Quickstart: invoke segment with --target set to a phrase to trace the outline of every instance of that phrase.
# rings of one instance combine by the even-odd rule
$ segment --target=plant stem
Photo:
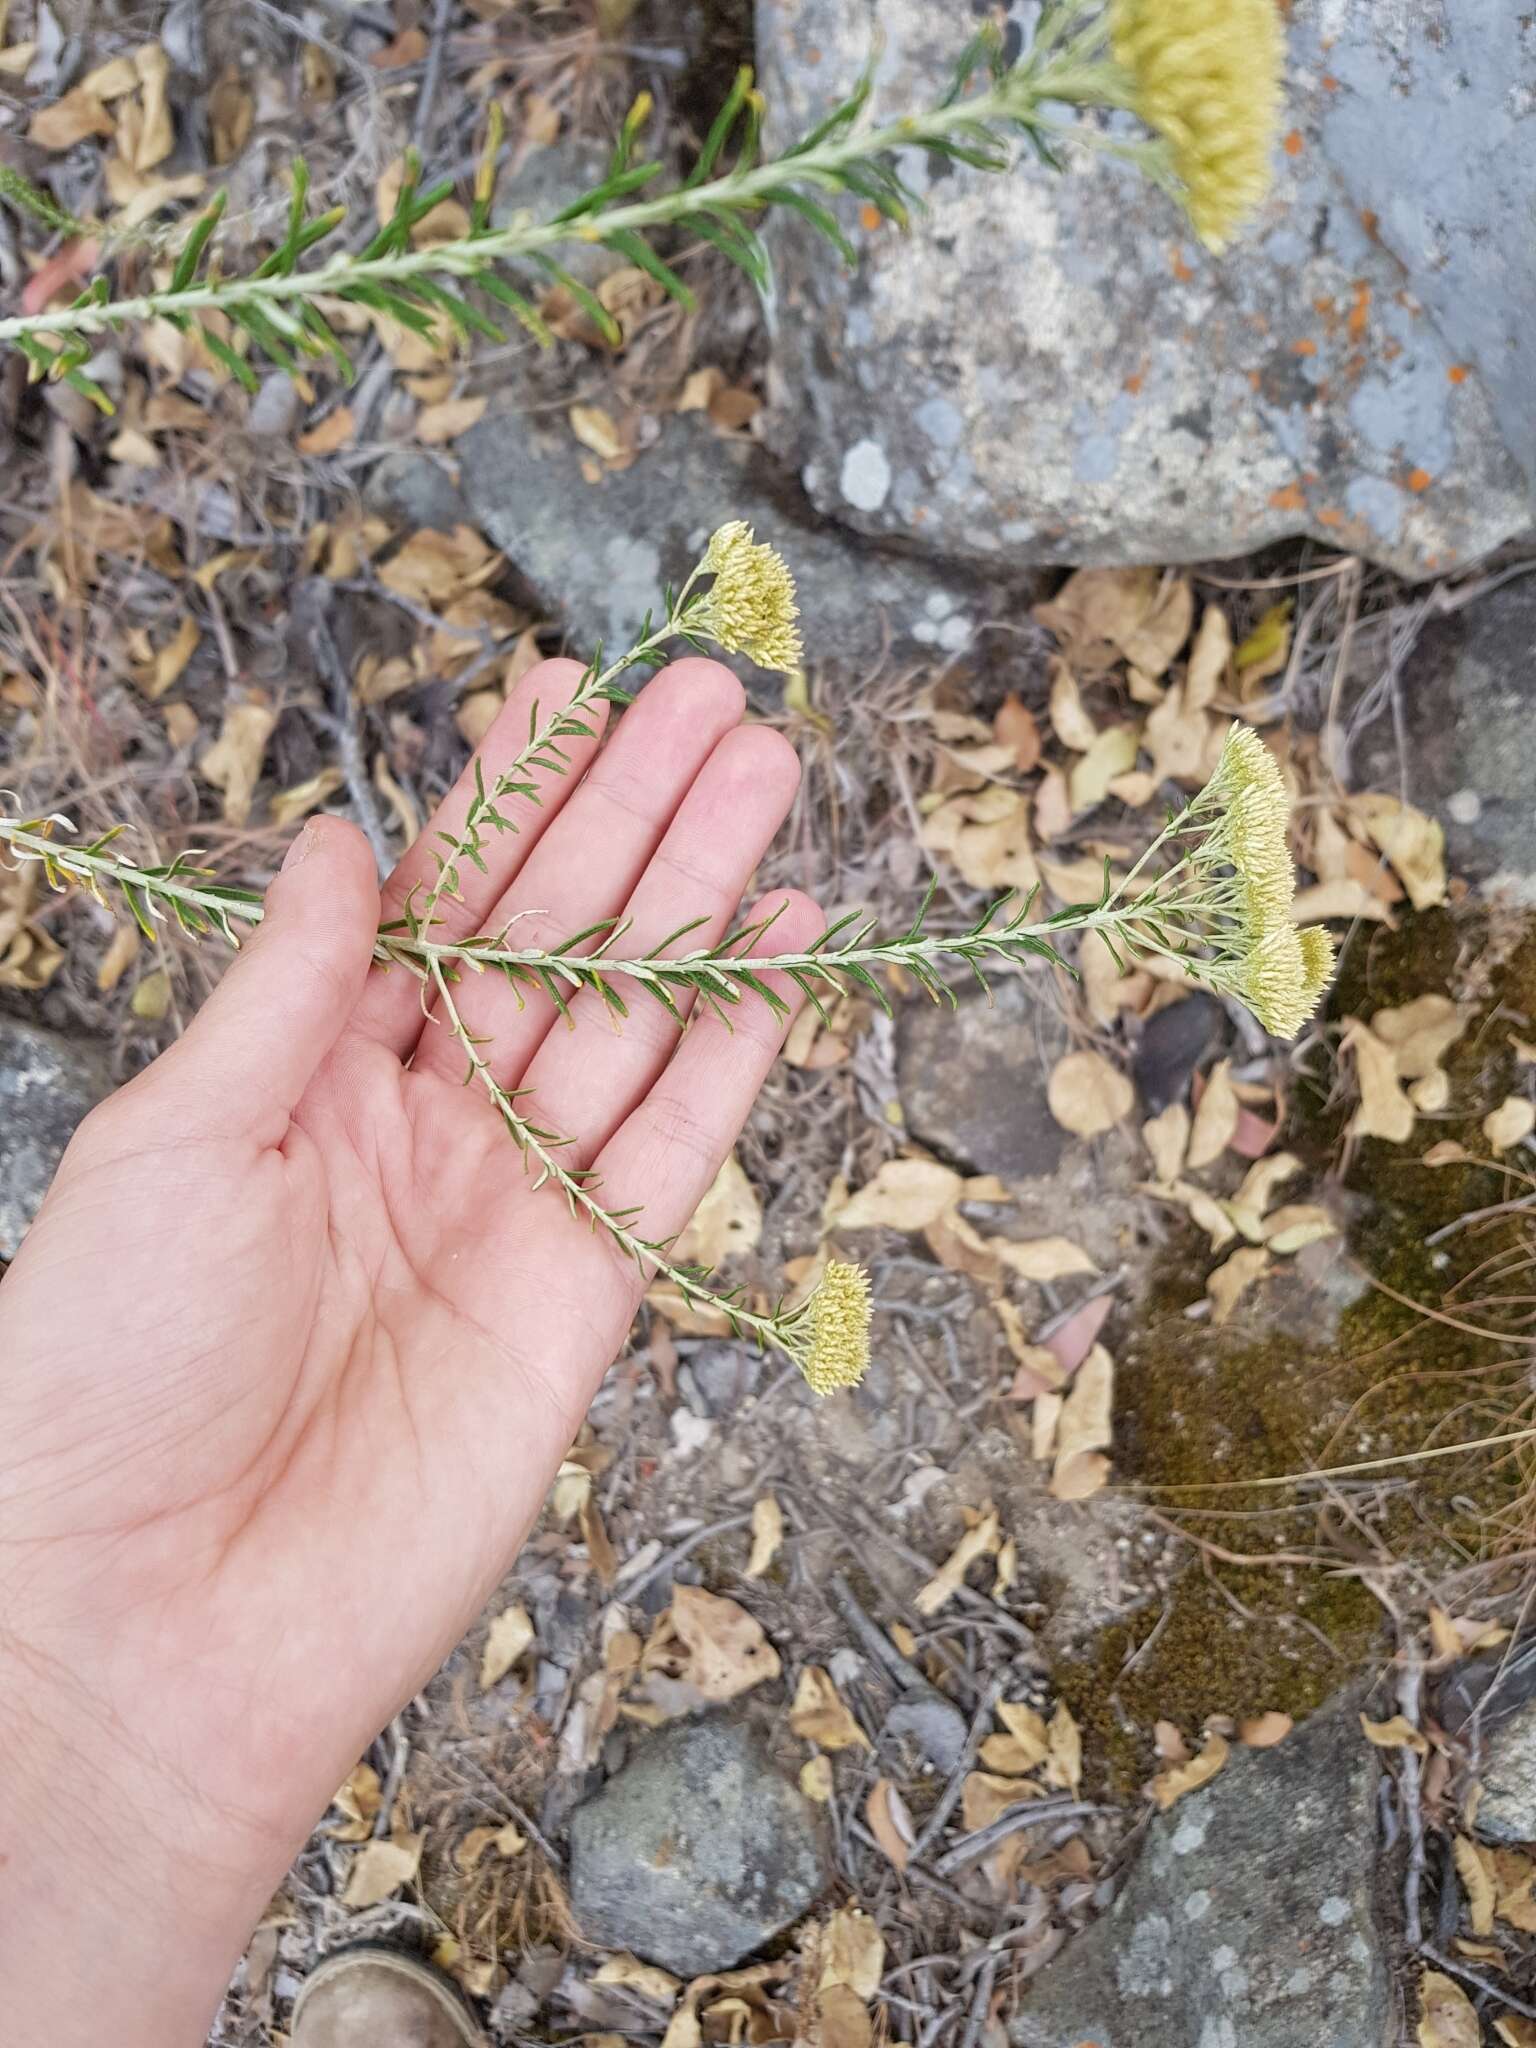
[[[538,1166],[535,1189],[550,1181],[564,1194],[573,1212],[583,1212],[594,1227],[605,1229],[641,1272],[673,1283],[688,1303],[708,1306],[727,1318],[737,1336],[747,1331],[760,1342],[797,1357],[788,1335],[794,1316],[765,1317],[722,1297],[670,1261],[662,1245],[639,1238],[628,1227],[623,1217],[603,1207],[583,1176],[567,1169],[556,1156],[556,1148],[565,1141],[541,1132],[517,1111],[515,1095],[501,1086],[457,1009],[450,980],[440,960],[433,960],[429,973],[443,1021],[453,1034],[468,1062],[468,1078],[479,1082],[525,1160]]]
[[[283,301],[338,294],[355,285],[397,283],[435,274],[470,278],[502,259],[537,256],[570,241],[600,242],[718,211],[741,213],[772,203],[772,195],[790,181],[837,192],[845,169],[889,151],[917,147],[993,122],[1034,122],[1042,103],[1109,104],[1114,73],[1102,62],[1094,63],[1081,38],[1053,59],[1026,57],[992,89],[870,129],[835,135],[811,149],[570,221],[518,222],[454,242],[396,252],[363,262],[346,253],[316,267],[244,278],[208,279],[175,293],[168,290],[0,320],[0,342],[35,336],[95,335],[129,320],[149,320],[171,311],[186,314],[239,302],[274,306]],[[1065,131],[1093,145],[1105,139],[1086,127]]]

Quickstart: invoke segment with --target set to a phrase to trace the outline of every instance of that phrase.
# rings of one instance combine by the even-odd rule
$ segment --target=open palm
[[[84,1124],[0,1297],[0,1728],[35,1693],[76,1743],[100,1739],[197,1870],[203,1843],[249,1842],[233,1927],[248,1925],[333,1788],[374,1733],[442,1660],[513,1556],[633,1315],[645,1278],[612,1242],[531,1178],[483,1091],[464,1087],[464,1056],[407,972],[369,966],[381,902],[362,835],[330,818],[311,822],[269,894],[267,919],[183,1041]],[[519,921],[516,942],[540,945],[622,912],[644,948],[700,913],[710,922],[689,944],[724,932],[797,787],[794,751],[771,730],[743,727],[740,685],[716,663],[679,661],[650,684],[607,747],[572,746],[569,774],[523,808],[442,915],[460,933]],[[665,1237],[686,1222],[736,1136],[782,1036],[767,1005],[744,1006],[730,1032],[706,1017],[682,1036],[658,1005],[642,1004],[619,1029],[598,998],[578,998],[569,1020],[489,973],[462,982],[454,998],[504,1087],[526,1089],[529,1116],[572,1139],[561,1160],[597,1169],[607,1206],[642,1205],[645,1234]],[[534,700],[547,712],[575,686],[576,665],[550,662],[525,679],[481,751],[487,781],[524,743]],[[457,828],[472,785],[463,781],[385,888],[384,916],[435,875],[434,833]],[[792,897],[776,929],[793,948],[820,929],[814,905]]]

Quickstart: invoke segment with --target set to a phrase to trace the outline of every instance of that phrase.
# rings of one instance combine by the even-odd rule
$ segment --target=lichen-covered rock
[[[1155,1821],[1139,1862],[1111,1911],[1072,1944],[1031,1989],[1011,2033],[1018,2048],[1251,2048],[1385,2048],[1394,2030],[1385,1948],[1372,1916],[1372,1889],[1378,1868],[1375,1816],[1376,1767],[1350,1700],[1316,1715],[1275,1750],[1237,1753],[1218,1777]]]
[[[760,1738],[742,1721],[715,1716],[677,1724],[646,1740],[622,1770],[571,1816],[571,1902],[582,1933],[590,1941],[630,1950],[685,1977],[731,1967],[805,1914],[829,1880],[826,1853],[814,1807],[774,1766]]]
[[[1532,722],[1532,680],[1536,673],[1536,576],[1504,584],[1449,616],[1430,620],[1402,666],[1395,697],[1358,737],[1349,765],[1353,787],[1400,793],[1443,825],[1449,870],[1516,901],[1536,904],[1536,742]],[[1360,681],[1370,683],[1384,664],[1373,659]]]
[[[97,1051],[50,1031],[0,1014],[0,1259],[14,1257],[46,1194],[68,1141],[86,1114],[111,1091],[112,1082],[105,1061]]]
[[[1219,259],[1201,249],[1170,199],[1128,168],[1091,153],[1060,177],[1028,164],[1001,178],[960,169],[932,179],[915,153],[903,167],[928,204],[910,237],[844,214],[860,265],[845,271],[802,223],[785,218],[773,229],[780,276],[771,436],[823,511],[869,534],[984,563],[1171,561],[1232,554],[1304,533],[1416,576],[1446,569],[1531,525],[1530,483],[1512,447],[1531,455],[1536,342],[1536,97],[1515,82],[1531,76],[1530,26],[1480,0],[1353,9],[1334,0],[1297,0],[1288,11],[1287,132],[1273,195],[1244,238]],[[839,0],[761,0],[758,47],[778,141],[799,133],[851,85],[871,53],[872,13]],[[964,15],[924,0],[883,0],[876,118],[933,101],[965,35]],[[1011,0],[1012,37],[1032,5]]]
[[[877,552],[807,513],[769,455],[745,438],[721,438],[697,415],[673,416],[630,468],[617,472],[597,470],[562,418],[552,425],[512,414],[486,418],[455,444],[469,515],[565,622],[577,650],[588,653],[599,639],[614,650],[628,645],[647,609],[660,610],[664,585],[685,575],[717,526],[741,518],[785,555],[796,579],[809,661],[871,663],[889,648],[945,656],[970,647],[983,621],[1024,614],[1030,593],[977,574]]]

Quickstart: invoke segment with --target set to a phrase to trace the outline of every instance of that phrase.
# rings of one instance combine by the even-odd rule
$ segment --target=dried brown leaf
[[[1128,1116],[1134,1105],[1134,1090],[1128,1078],[1100,1054],[1089,1050],[1066,1054],[1054,1067],[1048,1083],[1048,1105],[1056,1122],[1076,1136],[1091,1137],[1105,1133]]]
[[[1459,1985],[1450,1977],[1439,1971],[1426,1970],[1421,1978],[1419,1987],[1420,2015],[1417,2032],[1419,2048],[1481,2048],[1482,2029],[1475,2009]]]
[[[1525,1097],[1510,1095],[1483,1119],[1481,1128],[1494,1154],[1498,1155],[1524,1142],[1536,1127],[1536,1105]]]
[[[1443,826],[1412,807],[1388,795],[1370,794],[1352,798],[1351,809],[1380,851],[1387,857],[1406,889],[1413,908],[1420,911],[1446,902],[1445,840]]]
[[[277,721],[277,713],[263,694],[256,692],[225,710],[218,740],[203,753],[198,765],[201,777],[223,793],[223,814],[228,823],[241,826],[248,821],[265,751]]]
[[[1212,1164],[1227,1148],[1236,1132],[1240,1105],[1231,1080],[1229,1060],[1219,1060],[1211,1070],[1195,1111],[1185,1162],[1187,1169],[1197,1170]]]
[[[1159,1811],[1167,1811],[1181,1799],[1207,1783],[1219,1773],[1228,1760],[1230,1749],[1227,1739],[1214,1731],[1206,1735],[1201,1751],[1186,1762],[1171,1766],[1154,1777],[1149,1788],[1152,1799]]]
[[[995,1237],[988,1241],[1000,1262],[1022,1279],[1036,1283],[1047,1283],[1076,1275],[1095,1275],[1099,1269],[1085,1251],[1070,1239],[1058,1236],[1032,1240],[1018,1241]]]
[[[1184,1166],[1191,1128],[1189,1112],[1181,1101],[1171,1102],[1159,1115],[1142,1124],[1142,1135],[1152,1159],[1157,1180],[1166,1186],[1176,1183]]]
[[[913,1604],[920,1614],[930,1618],[952,1599],[964,1583],[968,1569],[979,1558],[995,1554],[1002,1542],[997,1512],[989,1506],[966,1532],[944,1565],[914,1596]]]
[[[885,1856],[900,1873],[906,1869],[915,1840],[915,1831],[905,1803],[892,1780],[879,1776],[871,1787],[865,1810],[867,1824]]]
[[[1103,1485],[1107,1462],[1091,1455],[1107,1448],[1111,1441],[1114,1374],[1113,1361],[1105,1347],[1095,1344],[1080,1367],[1065,1398],[1056,1432],[1056,1458],[1050,1489],[1055,1499],[1083,1499]]]
[[[349,1868],[342,1903],[347,1909],[358,1910],[381,1903],[414,1879],[419,1867],[424,1836],[419,1833],[404,1833],[393,1839],[367,1842],[358,1852]]]
[[[964,1182],[958,1173],[931,1160],[914,1158],[888,1160],[866,1186],[853,1195],[833,1220],[838,1230],[883,1226],[905,1232],[919,1231],[944,1216],[960,1200]]]
[[[839,1694],[828,1672],[820,1666],[808,1665],[802,1670],[789,1716],[791,1730],[802,1739],[815,1742],[822,1749],[835,1752],[850,1748],[871,1748],[872,1744]]]
[[[1353,1137],[1375,1136],[1394,1143],[1404,1143],[1411,1135],[1415,1119],[1414,1107],[1400,1085],[1395,1052],[1360,1021],[1351,1019],[1341,1041],[1342,1048],[1354,1053],[1361,1100],[1348,1128]]]
[[[1374,1721],[1362,1713],[1359,1718],[1362,1731],[1368,1741],[1375,1747],[1383,1749],[1407,1748],[1422,1756],[1428,1753],[1429,1745],[1426,1737],[1401,1714],[1382,1721]]]
[[[762,1205],[734,1152],[728,1155],[687,1226],[678,1238],[671,1254],[675,1263],[685,1266],[696,1264],[712,1270],[733,1256],[753,1250],[761,1237]]]
[[[1276,1710],[1271,1710],[1260,1715],[1243,1721],[1238,1725],[1238,1737],[1245,1747],[1261,1749],[1270,1748],[1284,1741],[1295,1727],[1292,1715]]]
[[[494,1618],[490,1624],[480,1666],[480,1688],[486,1690],[498,1683],[528,1651],[535,1641],[535,1629],[529,1614],[523,1603],[513,1603]]]
[[[1207,1292],[1213,1306],[1212,1325],[1219,1328],[1229,1320],[1243,1294],[1263,1276],[1270,1264],[1270,1253],[1266,1248],[1246,1246],[1236,1251],[1209,1276]]]
[[[784,1524],[781,1507],[773,1495],[765,1494],[754,1503],[752,1514],[752,1547],[745,1574],[748,1579],[761,1578],[775,1559],[783,1542]]]
[[[780,1674],[780,1660],[757,1620],[735,1602],[694,1587],[677,1586],[670,1611],[672,1625],[687,1654],[686,1677],[706,1699],[716,1703],[727,1701]]]

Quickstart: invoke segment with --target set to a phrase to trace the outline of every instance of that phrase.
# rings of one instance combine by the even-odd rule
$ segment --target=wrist
[[[115,2048],[200,2048],[235,1963],[290,1859],[294,1844],[239,1814],[220,1814],[135,1732],[119,1724],[83,1680],[0,1630],[0,1966],[6,2009],[5,2036],[23,2048],[85,2048],[100,2042],[106,2012]]]

